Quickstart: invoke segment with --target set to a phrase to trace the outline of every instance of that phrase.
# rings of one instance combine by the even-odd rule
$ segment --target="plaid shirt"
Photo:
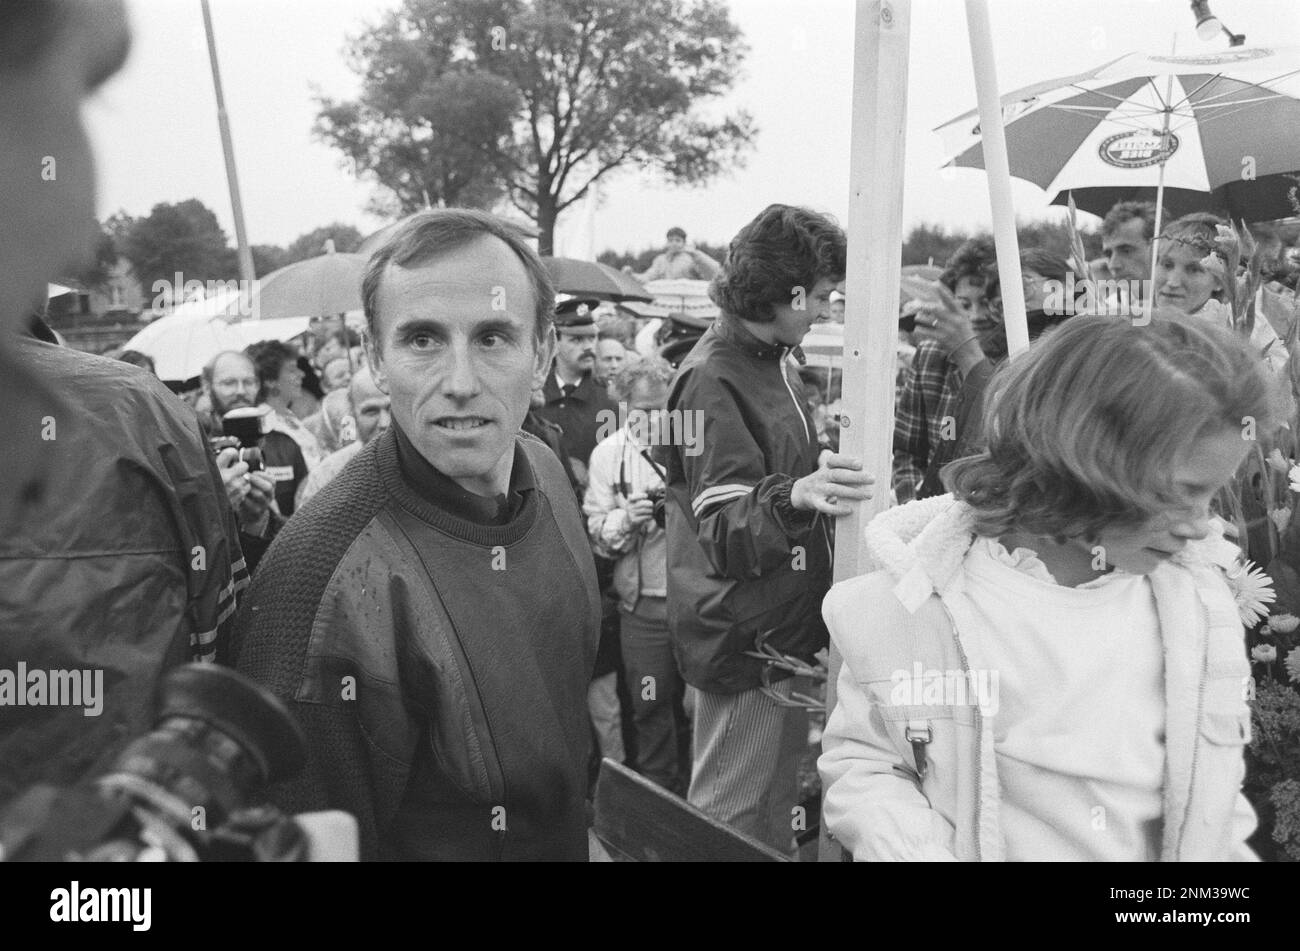
[[[941,441],[941,429],[945,418],[951,417],[950,427],[955,427],[963,378],[955,363],[950,362],[934,342],[922,341],[918,346],[897,402],[893,450],[893,488],[899,504],[913,500],[923,482],[932,453]]]

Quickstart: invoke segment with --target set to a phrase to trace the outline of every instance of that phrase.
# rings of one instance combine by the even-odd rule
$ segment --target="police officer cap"
[[[594,299],[573,298],[559,303],[556,308],[555,325],[562,328],[594,325],[595,321],[594,312],[600,302]]]

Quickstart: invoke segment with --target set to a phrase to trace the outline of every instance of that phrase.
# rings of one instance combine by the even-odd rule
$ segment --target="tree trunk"
[[[557,202],[553,196],[543,193],[539,198],[537,207],[538,247],[539,255],[548,256],[553,254],[554,244],[554,231],[557,217],[556,206]]]

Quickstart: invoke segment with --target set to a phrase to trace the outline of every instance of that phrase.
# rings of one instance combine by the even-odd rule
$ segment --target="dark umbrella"
[[[626,301],[652,302],[653,298],[635,278],[600,263],[567,258],[543,257],[543,261],[549,271],[558,292],[566,294],[615,302]]]
[[[1166,222],[1193,212],[1210,212],[1230,220],[1252,222],[1267,221],[1300,214],[1300,208],[1293,200],[1300,185],[1300,172],[1261,176],[1253,180],[1233,181],[1210,192],[1166,187],[1164,195],[1164,218]],[[1156,201],[1155,187],[1090,187],[1073,189],[1072,194],[1077,208],[1103,217],[1112,206],[1121,201]],[[1052,205],[1067,206],[1071,192],[1062,190],[1054,199]]]

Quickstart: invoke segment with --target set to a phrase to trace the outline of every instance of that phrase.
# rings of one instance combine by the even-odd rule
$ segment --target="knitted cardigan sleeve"
[[[231,647],[231,661],[238,670],[267,687],[286,704],[306,733],[308,751],[306,765],[300,774],[267,791],[273,803],[291,814],[307,810],[342,809],[355,815],[359,823],[362,859],[375,859],[381,818],[376,789],[400,788],[404,767],[388,760],[366,740],[353,705],[304,702],[299,699],[314,620],[331,576],[352,542],[383,505],[384,495],[375,464],[375,444],[365,448],[302,516],[290,520],[267,552],[243,602]]]

